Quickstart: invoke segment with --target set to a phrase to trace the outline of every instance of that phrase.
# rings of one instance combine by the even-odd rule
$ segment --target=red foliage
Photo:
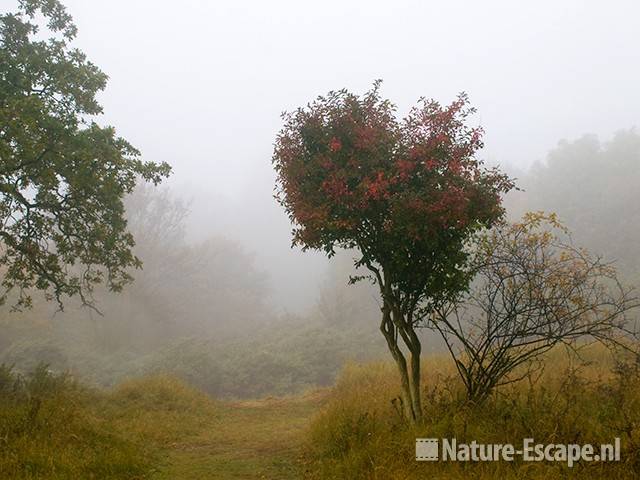
[[[388,198],[389,194],[388,187],[389,189],[390,182],[385,179],[385,175],[383,171],[378,171],[373,179],[366,179],[362,182],[365,189],[364,197],[369,200],[378,200],[384,198]]]
[[[334,201],[340,202],[341,197],[347,196],[350,193],[344,180],[339,178],[335,175],[330,175],[327,179],[323,181],[322,186],[323,191]]]
[[[327,97],[320,97],[307,107],[284,115],[285,124],[277,139],[273,161],[278,177],[278,197],[294,223],[294,243],[331,252],[336,246],[357,247],[375,263],[397,262],[398,269],[405,265],[417,266],[422,259],[433,258],[436,249],[444,260],[453,263],[463,241],[476,228],[490,225],[502,215],[501,195],[513,187],[512,181],[497,170],[485,170],[475,155],[482,146],[482,130],[465,125],[473,111],[464,93],[446,108],[432,100],[421,99],[405,119],[398,120],[392,103],[380,98],[377,83],[373,90],[361,97],[342,91],[330,93]]]
[[[338,152],[342,147],[340,140],[335,137],[333,137],[330,142],[329,147],[332,153],[333,152]]]

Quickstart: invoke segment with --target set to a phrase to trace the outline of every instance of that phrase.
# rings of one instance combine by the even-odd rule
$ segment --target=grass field
[[[526,379],[500,389],[483,405],[473,405],[468,403],[450,362],[440,357],[426,358],[425,365],[424,423],[418,426],[407,425],[389,401],[400,392],[396,372],[390,363],[346,366],[325,404],[314,418],[310,430],[312,464],[309,478],[318,479],[406,480],[431,479],[529,479],[533,480],[569,478],[584,479],[634,479],[640,477],[640,376],[637,363],[614,364],[602,349],[586,350],[582,359],[570,359],[556,351],[546,359],[545,367]],[[621,439],[621,462],[579,462],[570,468],[563,462],[524,462],[518,458],[511,462],[418,462],[414,460],[416,438],[455,438],[461,443],[505,444],[522,445],[523,438],[531,438],[541,444],[610,444],[617,436]]]
[[[218,404],[217,414],[195,434],[173,443],[166,450],[166,463],[160,467],[152,479],[292,479],[301,478],[305,473],[304,445],[306,431],[312,416],[322,403],[326,394],[316,392],[294,397]]]
[[[547,359],[549,367],[534,378],[501,390],[484,405],[468,405],[463,398],[450,364],[442,358],[427,358],[425,382],[425,423],[418,427],[406,425],[390,403],[398,393],[396,372],[389,363],[348,364],[333,388],[313,390],[295,396],[239,401],[218,401],[172,377],[160,375],[131,380],[111,390],[91,390],[41,368],[25,379],[2,367],[0,375],[0,479],[276,479],[462,479],[638,478],[640,463],[640,376],[636,365],[616,369],[596,352],[576,366],[559,357]],[[472,463],[414,462],[415,437],[448,437],[490,443],[516,442],[530,436],[543,443],[608,443],[618,435],[622,441],[622,462],[582,464],[569,468],[561,463],[548,462],[532,463],[514,462]]]
[[[0,475],[1,479],[294,479],[305,476],[305,439],[312,416],[321,406],[328,392],[320,390],[296,396],[248,401],[218,402],[172,377],[154,376],[125,382],[111,391],[94,391],[86,389],[63,377],[52,376],[42,369],[18,386],[19,378],[3,368],[0,383]]]

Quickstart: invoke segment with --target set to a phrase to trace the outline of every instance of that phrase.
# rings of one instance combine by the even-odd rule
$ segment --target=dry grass
[[[200,432],[215,417],[216,405],[205,395],[175,379],[161,376],[145,378],[125,383],[113,391],[94,391],[84,388],[64,376],[54,376],[41,367],[28,378],[20,378],[4,367],[0,371],[0,478],[23,479],[133,479],[148,478],[162,464],[163,450],[169,448],[172,443]]]
[[[155,478],[170,479],[244,480],[255,479],[300,479],[303,474],[304,462],[302,456],[305,436],[310,420],[327,395],[321,391],[315,391],[300,396],[228,403],[221,404],[217,420],[210,428],[202,429],[200,433],[175,445],[169,453],[169,460]]]
[[[53,376],[42,368],[31,380],[21,379],[6,369],[0,369],[0,479],[181,479],[267,479],[298,478],[302,477],[304,436],[310,420],[326,396],[321,389],[296,396],[237,402],[219,402],[174,378],[162,375],[141,378],[125,382],[110,391],[91,391],[76,384],[63,376]]]
[[[445,357],[425,358],[425,424],[417,428],[406,424],[390,403],[399,393],[396,370],[390,363],[350,364],[345,367],[335,387],[295,396],[232,402],[217,401],[175,379],[162,375],[131,380],[110,391],[90,391],[63,377],[56,377],[42,371],[19,385],[6,369],[0,371],[0,478],[15,479],[301,479],[448,479],[637,478],[640,466],[640,373],[634,364],[617,370],[601,349],[588,350],[583,361],[570,362],[558,351],[549,356],[545,372],[502,389],[481,407],[466,403],[452,365]],[[415,437],[453,438],[488,443],[517,443],[529,436],[542,443],[609,443],[616,436],[622,437],[622,463],[583,463],[570,469],[561,463],[492,462],[488,463],[414,462]]]
[[[610,359],[602,349],[588,349],[581,361],[570,361],[558,350],[548,357],[545,370],[525,380],[501,389],[483,406],[468,405],[450,362],[444,358],[425,359],[425,424],[418,427],[407,425],[393,408],[391,400],[399,393],[396,370],[389,364],[351,365],[344,369],[326,405],[317,415],[311,427],[309,441],[309,477],[316,479],[399,479],[516,478],[520,479],[579,478],[637,478],[640,473],[640,375],[633,365],[616,372]],[[418,462],[414,461],[416,437],[439,438],[457,438],[459,442],[506,443],[521,443],[522,439],[532,437],[539,443],[610,443],[617,436],[622,438],[622,462],[581,463],[571,468],[559,463],[505,462],[482,463]]]

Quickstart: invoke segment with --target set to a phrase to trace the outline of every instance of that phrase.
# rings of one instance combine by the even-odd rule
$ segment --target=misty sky
[[[80,30],[76,45],[111,78],[102,96],[105,122],[115,125],[119,133],[142,151],[146,160],[167,161],[175,168],[169,183],[175,193],[192,199],[193,223],[198,225],[197,234],[214,233],[237,239],[256,255],[256,265],[268,271],[275,285],[275,300],[283,309],[295,311],[316,296],[315,287],[326,262],[318,255],[289,251],[290,229],[286,217],[272,198],[273,176],[270,161],[274,138],[280,126],[279,112],[299,106],[331,89],[347,88],[363,93],[377,77],[384,80],[382,92],[405,112],[421,95],[448,102],[460,91],[467,91],[486,132],[485,159],[522,168],[543,157],[562,138],[573,139],[585,133],[595,133],[605,140],[616,130],[640,125],[640,1],[462,1],[316,1],[258,1],[66,0],[66,4]],[[0,0],[4,10],[14,10],[15,1]]]

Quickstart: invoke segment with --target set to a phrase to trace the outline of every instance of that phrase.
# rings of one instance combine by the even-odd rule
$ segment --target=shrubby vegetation
[[[178,343],[154,357],[146,367],[151,370],[166,371],[218,397],[248,397],[255,398],[272,395],[283,395],[301,392],[308,388],[331,385],[345,362],[352,360],[360,361],[374,359],[383,352],[384,346],[373,333],[356,336],[354,329],[336,329],[318,325],[314,326],[302,325],[298,322],[287,322],[276,326],[258,330],[256,335],[249,338],[241,337],[220,342],[191,339]]]
[[[18,365],[21,371],[29,370],[40,362],[48,362],[55,371],[71,371],[85,382],[100,386],[110,386],[124,379],[150,373],[169,373],[217,397],[255,397],[296,393],[312,386],[331,385],[342,366],[347,360],[369,360],[377,357],[385,348],[373,331],[356,337],[353,329],[338,329],[319,324],[302,324],[300,319],[290,319],[253,330],[250,334],[207,338],[183,338],[167,344],[162,349],[144,354],[137,354],[133,351],[97,351],[82,343],[69,344],[63,336],[53,340],[45,334],[51,330],[46,329],[39,339],[31,331],[30,337],[15,343],[3,352],[0,361]]]
[[[622,284],[613,265],[574,244],[567,230],[557,220],[555,214],[547,215],[542,212],[526,213],[521,221],[499,225],[479,235],[472,244],[468,269],[473,280],[469,289],[434,308],[429,327],[439,332],[453,358],[470,400],[480,402],[486,399],[496,386],[517,381],[521,376],[513,374],[519,366],[533,363],[558,344],[576,350],[588,342],[596,342],[614,348],[623,348],[637,353],[637,336],[634,313],[640,304],[634,289]]]

